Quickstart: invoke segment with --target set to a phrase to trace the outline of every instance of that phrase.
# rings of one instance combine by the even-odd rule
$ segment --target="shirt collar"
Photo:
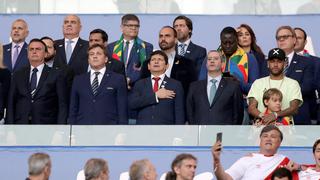
[[[218,81],[216,82],[220,82],[222,78],[222,75],[220,75],[216,77],[214,77],[214,78],[208,75],[207,76],[207,84],[209,84],[212,79],[214,79]]]
[[[38,72],[42,72],[42,71],[44,67],[44,63],[40,64],[39,66],[35,67],[31,66],[33,65],[29,66],[31,67],[31,73],[34,68],[36,68],[37,68]]]
[[[288,65],[290,65],[294,54],[294,51],[293,51],[287,55],[288,61]]]
[[[159,76],[157,77],[160,77],[162,81],[163,79],[164,81],[165,73],[164,73]],[[151,79],[155,77],[152,73],[151,75]]]
[[[104,75],[106,70],[106,67],[103,67],[103,68],[97,71],[96,71],[92,69],[91,68],[90,74],[91,76],[96,74],[93,73],[98,72],[100,72],[101,75]]]
[[[181,44],[185,44],[187,48],[189,46],[191,39],[190,38],[184,42],[182,42],[178,41],[178,46]]]
[[[18,43],[16,43],[12,42],[12,48],[16,47],[15,46],[15,45],[19,45],[19,48],[22,48],[24,44],[24,42]]]
[[[64,40],[66,44],[68,40],[72,40],[74,44],[75,43],[76,44],[79,38],[80,37],[75,37],[77,38],[69,39],[65,38]]]

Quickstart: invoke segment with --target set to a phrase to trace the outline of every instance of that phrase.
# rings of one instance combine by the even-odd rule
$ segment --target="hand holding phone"
[[[222,132],[218,132],[220,133],[217,133],[216,138],[216,142],[219,142],[217,141],[222,142]]]

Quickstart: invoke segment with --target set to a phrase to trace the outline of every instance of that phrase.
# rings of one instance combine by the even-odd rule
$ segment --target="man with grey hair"
[[[97,158],[92,158],[87,161],[84,168],[85,180],[109,180],[109,170],[107,162],[103,159]]]
[[[129,176],[130,176],[130,180],[156,180],[157,177],[157,173],[155,168],[153,164],[147,159],[144,159],[140,160],[134,161],[130,167]]]
[[[29,171],[29,177],[25,180],[48,180],[51,173],[51,162],[50,157],[48,154],[44,153],[35,153],[30,156],[28,161]]]

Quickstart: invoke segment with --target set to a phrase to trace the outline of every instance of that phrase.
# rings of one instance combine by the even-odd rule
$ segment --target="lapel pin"
[[[12,50],[10,49],[10,48],[6,50],[8,51]]]
[[[298,63],[295,61],[293,61],[293,63]]]
[[[186,51],[186,53],[190,53],[190,51]]]
[[[61,45],[60,43],[59,47],[63,47],[62,43]]]
[[[179,64],[179,59],[176,63],[175,61],[175,64]]]

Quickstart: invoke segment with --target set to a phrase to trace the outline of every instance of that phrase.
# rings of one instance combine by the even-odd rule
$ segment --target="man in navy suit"
[[[69,124],[88,125],[104,125],[108,124],[112,125],[121,124],[128,124],[127,109],[127,93],[126,82],[124,76],[113,72],[106,69],[107,53],[104,46],[97,44],[91,45],[88,50],[88,59],[91,71],[89,72],[75,77],[72,86],[70,107],[69,120]]]
[[[243,119],[243,114],[244,110],[242,93],[240,87],[239,83],[230,79],[223,77],[221,71],[222,61],[220,55],[217,51],[213,50],[208,53],[207,64],[208,75],[206,80],[202,80],[194,82],[190,86],[189,92],[188,94],[186,103],[187,111],[187,117],[190,124],[213,125],[232,125],[241,124]]]
[[[314,68],[314,76],[313,85],[314,91],[312,100],[310,106],[310,115],[312,119],[318,119],[318,124],[320,124],[320,114],[316,114],[318,113],[316,112],[320,113],[320,106],[318,102],[316,101],[320,102],[319,94],[320,92],[320,58],[316,56],[311,55],[305,48],[305,47],[307,43],[307,33],[302,28],[298,27],[297,26],[294,30],[296,34],[296,38],[297,40],[295,45],[294,50],[297,54],[307,57],[307,60],[311,63]]]
[[[121,28],[122,34],[119,40],[111,43],[108,46],[108,54],[112,55],[112,58],[123,62],[125,66],[126,74],[127,81],[129,89],[133,86],[135,82],[141,78],[140,73],[141,67],[144,61],[149,58],[151,53],[153,50],[153,45],[145,41],[141,40],[138,36],[140,25],[139,19],[136,15],[132,14],[127,14],[122,17],[121,22]]]
[[[130,99],[130,108],[134,109],[138,111],[137,124],[150,125],[183,124],[185,123],[184,108],[184,98],[183,89],[181,83],[171,78],[167,77],[165,73],[168,66],[168,57],[163,51],[157,50],[151,54],[150,62],[148,60],[148,68],[151,73],[151,77],[145,78],[138,81],[135,85],[133,89],[132,96]]]
[[[104,30],[100,29],[95,29],[91,31],[89,37],[89,46],[91,46],[94,44],[100,44],[106,47],[107,47],[108,43],[108,35]],[[125,76],[125,68],[123,62],[116,60],[111,58],[110,54],[108,54],[108,60],[106,64],[106,66],[107,70],[108,70],[121,74]]]
[[[27,22],[22,19],[18,19],[13,22],[11,30],[11,35],[12,43],[3,46],[3,50],[4,64],[12,73],[15,72],[25,66],[29,66],[29,62],[27,56],[27,49],[28,45],[25,41],[25,40],[29,33]]]
[[[287,66],[284,71],[286,76],[295,80],[298,81],[301,88],[303,102],[302,106],[299,107],[298,114],[294,116],[294,120],[295,124],[300,125],[306,125],[311,124],[310,111],[310,104],[312,100],[314,88],[313,89],[314,68],[311,63],[306,57],[300,56],[294,52],[294,49],[296,41],[296,35],[294,30],[289,26],[282,26],[277,29],[276,34],[276,38],[278,46],[281,49],[286,53],[287,59]]]
[[[173,27],[169,26],[165,26],[163,27],[162,27],[159,33],[159,46],[162,51],[165,52],[168,57],[168,67],[165,72],[167,76],[176,80],[180,81],[184,89],[184,92],[186,96],[187,94],[190,83],[197,80],[197,77],[194,63],[190,60],[182,56],[178,55],[175,48],[177,40],[177,33],[175,29]],[[142,69],[142,78],[145,78],[150,76],[150,72],[147,67],[149,61],[145,61],[143,66]]]
[[[193,61],[195,65],[196,69],[197,76],[199,75],[202,63],[206,57],[206,50],[205,48],[195,44],[191,41],[191,39],[193,28],[193,24],[191,20],[187,17],[183,15],[180,15],[175,18],[173,22],[173,26],[174,28],[177,32],[177,36],[178,42],[176,45],[176,49],[179,55],[187,58]]]
[[[46,65],[44,63],[45,56],[47,51],[45,43],[39,39],[34,39],[30,41],[28,49],[28,57],[31,66],[27,66],[13,74],[8,101],[8,111],[7,118],[5,122],[7,124],[65,124],[67,119],[68,109],[68,93],[65,79],[61,71],[50,68]]]
[[[73,71],[75,76],[84,73],[88,71],[88,60],[87,56],[88,42],[80,38],[79,35],[82,27],[81,22],[79,17],[75,15],[68,15],[64,18],[63,27],[63,32],[64,38],[55,41],[56,51],[56,55],[55,60],[53,65],[54,67],[64,65],[68,65]]]

